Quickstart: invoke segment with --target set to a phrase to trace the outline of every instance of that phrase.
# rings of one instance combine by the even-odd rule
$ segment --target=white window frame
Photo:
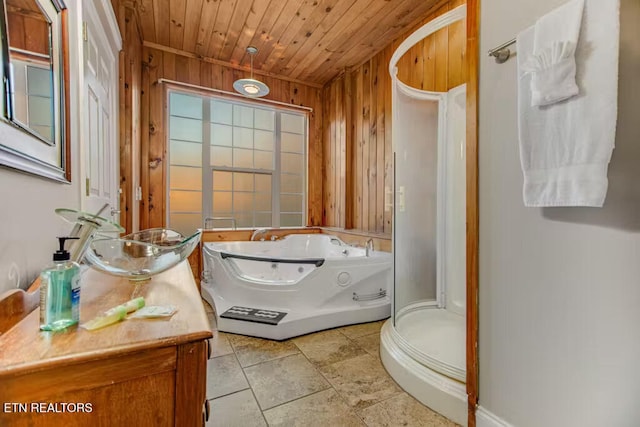
[[[201,209],[202,219],[200,227],[204,229],[206,218],[217,217],[213,210],[213,172],[217,171],[262,174],[271,175],[271,228],[296,228],[303,227],[307,224],[308,216],[308,197],[307,193],[309,162],[309,114],[296,109],[272,106],[246,100],[239,100],[224,96],[207,94],[197,91],[171,87],[165,92],[167,101],[166,119],[167,129],[165,142],[167,155],[166,170],[166,210],[165,224],[170,227],[171,208],[170,203],[170,166],[180,166],[171,164],[170,135],[170,124],[171,110],[170,97],[172,93],[176,93],[199,97],[203,100],[202,107],[202,152],[201,156],[202,184],[202,202]],[[210,161],[211,141],[211,102],[214,98],[235,105],[239,105],[266,110],[274,112],[274,169],[265,169],[227,166],[213,166]],[[302,224],[293,226],[281,227],[281,213],[287,213],[280,210],[281,182],[281,150],[282,144],[281,113],[287,113],[304,117],[303,138],[303,170],[301,174],[302,182],[302,203],[301,208]],[[198,214],[199,212],[178,211],[182,214]],[[238,227],[238,229],[251,229],[258,226]],[[232,229],[232,224],[228,227],[215,227],[219,229]],[[180,191],[193,191],[191,190],[174,188]],[[300,194],[298,193],[284,193],[288,194]]]

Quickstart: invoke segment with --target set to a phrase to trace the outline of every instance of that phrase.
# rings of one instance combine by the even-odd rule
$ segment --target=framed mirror
[[[71,182],[69,123],[69,93],[68,36],[66,8],[62,0],[2,0],[0,4],[2,16],[0,31],[2,42],[2,120],[10,126],[0,126],[0,164],[6,166],[60,181]]]

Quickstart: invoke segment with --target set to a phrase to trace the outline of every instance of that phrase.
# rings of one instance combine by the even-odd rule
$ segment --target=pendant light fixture
[[[241,94],[250,97],[261,97],[267,95],[269,92],[269,87],[264,83],[253,78],[253,57],[258,51],[258,49],[250,45],[247,49],[247,53],[249,54],[251,62],[251,77],[236,80],[233,84],[234,89]]]

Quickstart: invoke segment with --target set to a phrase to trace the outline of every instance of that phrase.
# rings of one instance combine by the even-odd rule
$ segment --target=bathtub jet
[[[204,264],[202,295],[215,309],[217,324],[220,331],[278,340],[282,340],[317,331],[346,325],[381,320],[389,317],[391,306],[392,254],[385,252],[373,251],[350,246],[333,236],[320,234],[293,234],[276,241],[254,241],[205,243],[203,252]]]

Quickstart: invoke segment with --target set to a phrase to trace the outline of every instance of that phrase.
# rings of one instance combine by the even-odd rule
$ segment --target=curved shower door
[[[438,94],[430,94],[411,88],[398,81],[394,93],[394,123],[400,123],[395,118],[402,117],[402,128],[395,128],[394,141],[394,182],[395,192],[393,238],[394,250],[394,321],[408,309],[438,304],[442,277],[439,259],[441,238],[438,228],[438,218],[442,213],[441,192],[437,190],[442,177],[438,166],[442,151],[439,147],[442,134],[444,101],[443,96]]]

